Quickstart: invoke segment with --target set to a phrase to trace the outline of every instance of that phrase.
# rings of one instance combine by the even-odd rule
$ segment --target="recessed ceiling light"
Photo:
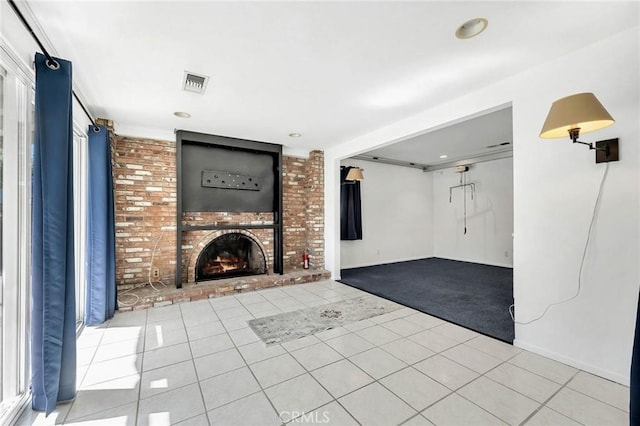
[[[174,115],[180,118],[190,118],[191,116],[192,115],[187,112],[181,111],[178,111],[174,112]]]
[[[289,137],[295,138],[298,138],[302,136],[300,133],[294,132],[295,133],[291,133],[290,132]]]
[[[487,19],[483,18],[475,18],[465,22],[465,23],[458,27],[455,33],[456,37],[460,39],[468,39],[474,37],[478,35],[485,30],[488,25]]]
[[[445,155],[440,155],[440,158],[443,159],[447,158],[449,156]]]

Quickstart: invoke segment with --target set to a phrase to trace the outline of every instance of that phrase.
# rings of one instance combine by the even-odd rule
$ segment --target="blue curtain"
[[[341,240],[362,240],[361,195],[360,181],[346,181],[347,173],[354,167],[349,167],[341,166],[341,178],[340,182],[341,186],[340,203],[341,229]]]
[[[32,316],[31,327],[32,345],[32,406],[34,410],[52,412],[57,402],[72,399],[76,393],[76,327],[74,263],[73,174],[72,120],[72,66],[70,62],[58,59],[59,69],[50,69],[44,56],[36,53],[35,133],[32,184]]]
[[[99,324],[112,317],[116,308],[115,257],[115,231],[113,186],[110,148],[108,130],[101,126],[96,128],[89,126],[88,133],[89,137],[88,196],[87,241],[87,259],[85,325],[92,325]]]
[[[640,297],[639,297],[635,330],[635,336],[633,350],[631,370],[630,389],[630,425],[640,425]]]

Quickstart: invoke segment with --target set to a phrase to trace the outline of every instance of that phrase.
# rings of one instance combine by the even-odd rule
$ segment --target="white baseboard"
[[[460,258],[447,257],[434,255],[432,256],[423,256],[411,258],[404,258],[392,260],[386,260],[373,262],[369,262],[346,266],[341,266],[341,269],[347,269],[364,267],[382,265],[401,262],[425,259],[434,258],[439,258],[447,260],[459,261],[471,263],[481,264],[500,267],[513,268],[512,264],[503,263],[495,262],[482,262],[475,260]]]
[[[626,386],[630,386],[630,377],[627,375],[623,375],[586,363],[556,353],[526,342],[521,341],[516,338],[513,343],[514,346],[560,362],[615,382],[619,383]]]
[[[389,264],[403,262],[416,260],[427,259],[434,257],[432,256],[420,256],[418,257],[407,258],[403,258],[392,260],[384,260],[372,262],[361,263],[353,265],[345,266],[341,265],[341,269],[347,269],[358,268],[362,267],[375,266]]]
[[[492,266],[504,267],[509,268],[513,268],[513,264],[509,263],[493,262],[483,261],[479,261],[474,259],[458,258],[448,257],[444,256],[434,255],[433,257],[449,260],[459,261],[471,263],[487,265]]]

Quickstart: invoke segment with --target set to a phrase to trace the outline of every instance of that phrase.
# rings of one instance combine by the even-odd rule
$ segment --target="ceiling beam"
[[[513,155],[513,149],[504,149],[506,150],[495,151],[490,153],[473,156],[468,158],[431,165],[426,166],[423,171],[428,172],[461,166],[469,165],[484,162],[507,158],[511,158]]]
[[[397,160],[370,155],[364,154],[360,154],[349,158],[354,159],[386,164],[392,165],[419,169],[424,170],[427,165],[423,164],[416,163]]]
[[[476,155],[461,159],[434,164],[430,165],[387,158],[365,154],[357,155],[349,158],[354,159],[374,162],[397,166],[421,169],[426,172],[451,168],[458,166],[469,165],[477,163],[512,157],[513,153],[512,148],[496,150],[489,153]]]

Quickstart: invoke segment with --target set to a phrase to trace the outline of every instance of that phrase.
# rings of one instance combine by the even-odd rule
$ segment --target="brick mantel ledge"
[[[296,270],[282,275],[274,274],[231,278],[183,284],[182,288],[178,289],[171,285],[164,287],[156,285],[157,291],[150,286],[146,286],[119,292],[118,297],[119,312],[124,312],[174,304],[179,303],[217,297],[251,291],[266,288],[306,283],[330,279],[330,272],[323,269],[316,270]]]

